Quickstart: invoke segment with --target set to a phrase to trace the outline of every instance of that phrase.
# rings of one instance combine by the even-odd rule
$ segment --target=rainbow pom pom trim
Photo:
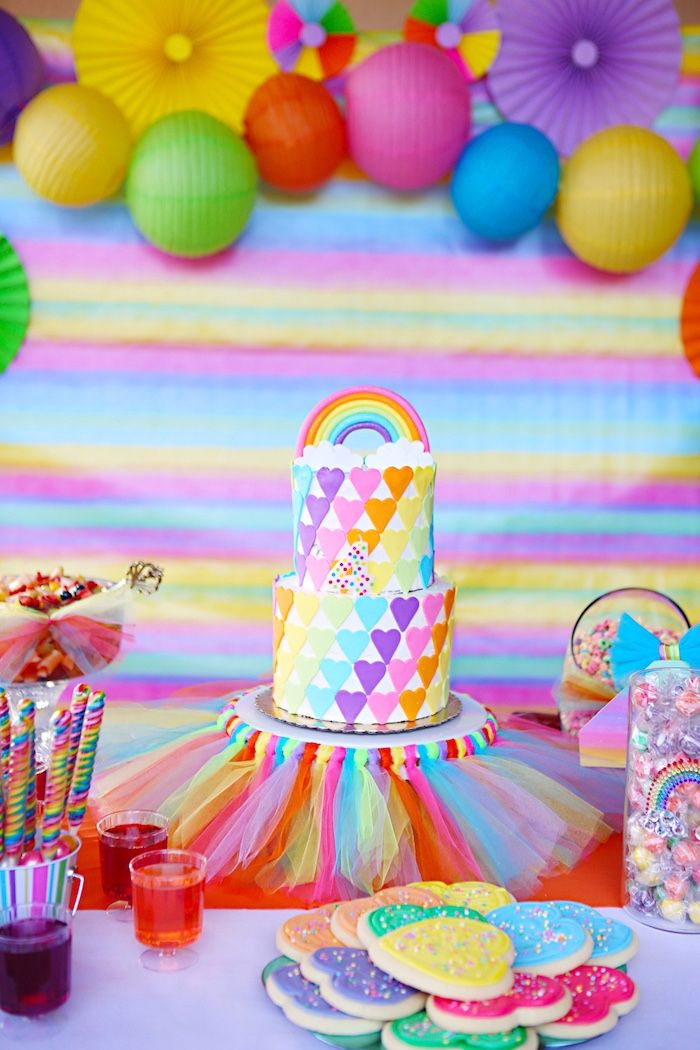
[[[343,443],[350,434],[359,430],[372,430],[379,434],[385,442],[394,442],[403,437],[411,441],[421,441],[426,451],[430,449],[427,433],[421,418],[412,406],[403,398],[387,389],[377,387],[349,388],[334,394],[319,403],[306,418],[300,431],[296,447],[296,456],[302,455],[305,447],[327,441],[333,444]]]

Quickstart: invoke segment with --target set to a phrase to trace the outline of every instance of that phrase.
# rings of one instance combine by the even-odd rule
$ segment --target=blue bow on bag
[[[658,638],[627,613],[623,613],[620,619],[617,636],[611,647],[611,660],[614,679],[618,687],[624,684],[632,673],[645,669],[653,662],[661,660],[681,661],[692,667],[700,667],[700,624],[691,628],[675,643],[667,644],[660,642]]]

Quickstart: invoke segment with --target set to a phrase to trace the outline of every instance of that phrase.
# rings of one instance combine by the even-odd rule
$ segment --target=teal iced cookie
[[[504,1033],[472,1035],[452,1032],[433,1024],[423,1011],[408,1018],[385,1025],[382,1035],[382,1044],[386,1050],[537,1050],[538,1040],[535,1030],[518,1027]]]

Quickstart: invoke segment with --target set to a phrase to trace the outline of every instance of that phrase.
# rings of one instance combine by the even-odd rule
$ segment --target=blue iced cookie
[[[548,976],[557,976],[587,962],[593,952],[593,941],[590,933],[578,921],[563,915],[553,904],[541,902],[521,902],[502,906],[488,913],[487,918],[488,922],[504,931],[512,941],[515,951],[513,969]]]
[[[594,908],[577,902],[567,901],[552,902],[560,914],[577,922],[589,932],[593,940],[593,951],[589,963],[617,968],[620,968],[634,956],[638,949],[638,939],[636,933],[624,923],[604,916]]]

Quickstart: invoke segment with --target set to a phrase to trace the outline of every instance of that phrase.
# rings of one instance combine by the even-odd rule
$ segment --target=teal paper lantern
[[[512,241],[537,226],[555,199],[559,180],[559,160],[555,149],[547,137],[535,128],[525,124],[503,123],[482,133],[467,145],[458,162],[453,175],[451,191],[454,205],[464,225],[472,232],[487,241],[500,242]]]
[[[126,199],[133,221],[146,239],[164,252],[181,257],[200,257],[215,253],[231,245],[243,231],[254,206],[257,182],[255,162],[247,146],[229,127],[204,112],[186,111],[167,115],[151,126],[140,139],[133,154],[126,185]]]

